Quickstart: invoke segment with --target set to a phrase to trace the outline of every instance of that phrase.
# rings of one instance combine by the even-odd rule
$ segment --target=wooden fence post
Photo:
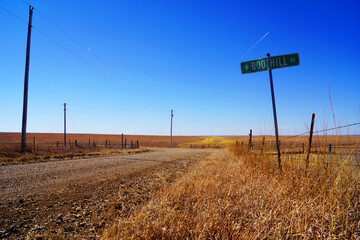
[[[58,147],[59,143],[57,139],[56,144],[57,148]]]
[[[252,147],[252,129],[250,129],[249,140],[249,149],[253,148]]]
[[[78,147],[77,140],[75,140],[75,147]]]
[[[305,143],[303,143],[302,146],[302,152],[305,153]]]
[[[308,150],[306,160],[306,170],[308,167],[309,163],[309,159],[311,148],[312,141],[313,131],[314,123],[315,119],[315,115],[313,112],[312,117],[310,130],[309,143]]]
[[[265,143],[265,137],[263,137],[262,145],[261,152],[262,154],[264,149]]]
[[[106,140],[105,144],[105,148],[107,148],[108,142],[107,138]]]
[[[333,145],[329,144],[329,153],[331,153],[331,150],[332,146]]]
[[[123,135],[122,133],[121,140],[121,149],[125,148],[124,147],[123,142]]]
[[[139,141],[137,139],[137,148],[139,148]]]
[[[125,139],[124,147],[126,150],[127,144],[127,139]]]

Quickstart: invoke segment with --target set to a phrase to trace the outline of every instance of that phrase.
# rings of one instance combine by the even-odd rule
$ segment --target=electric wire
[[[27,24],[27,22],[21,18],[14,14],[8,10],[4,8],[1,6],[0,5],[0,9],[1,9],[6,12],[10,15],[22,22],[26,24]]]
[[[99,72],[100,74],[109,79],[112,80],[112,78],[107,75],[97,68],[83,59],[79,56],[73,52],[57,41],[36,27],[32,25],[32,28],[39,32],[42,35],[52,42],[54,43],[72,55],[80,61],[92,68]],[[16,15],[12,13],[6,9],[0,6],[0,8],[12,16],[24,23],[26,24],[28,23]],[[117,83],[119,82],[115,81],[113,81]]]
[[[33,30],[34,29],[40,33],[42,35],[52,42],[57,45],[61,48],[69,53],[80,61],[97,71],[100,74],[106,78],[118,84],[123,87],[124,87],[122,84],[117,81],[116,81],[98,68],[88,62],[63,45],[45,33],[36,27],[33,26]]]
[[[123,88],[129,91],[130,93],[146,102],[161,111],[165,111],[165,107],[160,104],[152,98],[150,96],[134,83],[125,77],[114,68],[96,55],[90,52],[90,55],[97,59],[100,62],[119,75],[123,79],[134,86],[135,88],[139,90],[142,94],[147,96],[147,98],[151,99],[153,103],[151,103],[142,96],[140,96],[135,92],[130,89],[99,69],[99,68],[88,62],[56,40],[38,28],[33,25],[31,27],[37,31],[46,38],[57,45],[61,48],[69,53],[80,61],[92,68],[99,73],[104,77],[119,85]],[[44,14],[40,12],[37,8],[33,7],[34,10],[45,19],[55,26],[59,30],[76,43],[83,49],[88,50],[88,48],[69,34]],[[12,13],[6,9],[0,6],[0,8],[20,21],[26,24],[28,23],[16,15]],[[25,1],[20,0],[29,6],[33,6]]]
[[[87,47],[79,41],[74,37],[68,33],[62,28],[48,17],[37,9],[38,8],[33,8],[36,12],[50,23],[55,26],[55,27],[78,45],[84,50],[89,52],[89,54],[95,58],[101,63],[118,75],[119,77],[132,85],[140,92],[148,98],[153,101],[154,104],[158,105],[158,107],[165,108],[161,110],[164,110],[166,108],[143,90],[135,83],[127,78],[117,70],[108,63],[95,54],[90,51],[88,47]],[[26,1],[21,0],[24,2]]]

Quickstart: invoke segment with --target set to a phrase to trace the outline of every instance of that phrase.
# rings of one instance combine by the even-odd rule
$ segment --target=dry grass
[[[289,239],[360,239],[360,176],[359,167],[349,163],[355,160],[349,155],[337,155],[331,160],[328,155],[314,155],[311,159],[311,163],[306,174],[304,168],[304,158],[300,155],[291,155],[283,157],[283,171],[280,175],[277,169],[276,156],[263,154],[256,155],[234,146],[229,151],[219,152],[210,159],[205,160],[196,165],[190,172],[182,177],[174,184],[165,188],[145,205],[131,216],[119,219],[118,223],[110,227],[105,231],[104,238],[117,239]],[[329,164],[335,160],[338,164]]]

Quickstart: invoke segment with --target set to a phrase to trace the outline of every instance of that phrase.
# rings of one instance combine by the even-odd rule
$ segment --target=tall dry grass
[[[119,219],[117,223],[107,229],[104,235],[104,239],[289,239],[360,239],[360,209],[359,194],[360,178],[359,167],[349,164],[352,158],[340,155],[341,163],[335,165],[329,163],[335,159],[328,159],[327,155],[316,155],[311,158],[311,163],[306,175],[304,169],[304,158],[300,156],[284,156],[283,173],[279,173],[276,167],[276,156],[264,154],[255,155],[237,147],[233,146],[230,150],[217,153],[209,159],[202,161],[188,173],[171,186],[167,187],[133,215],[125,218]]]

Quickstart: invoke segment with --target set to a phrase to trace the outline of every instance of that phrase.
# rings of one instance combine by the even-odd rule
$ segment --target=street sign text
[[[299,56],[298,52],[293,54],[289,54],[270,57],[253,60],[241,63],[241,71],[243,74],[256,72],[263,71],[271,69],[281,68],[285,67],[296,66],[300,64]]]

